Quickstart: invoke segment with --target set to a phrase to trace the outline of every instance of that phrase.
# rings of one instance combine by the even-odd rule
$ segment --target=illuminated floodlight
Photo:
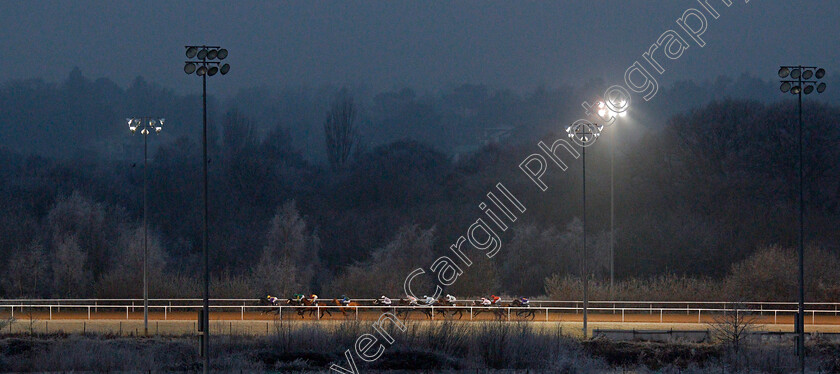
[[[818,79],[822,79],[825,75],[825,70],[822,68],[820,68],[816,71],[815,76]]]
[[[814,90],[814,86],[812,85],[808,85],[804,88],[803,92],[807,95],[813,92]]]
[[[206,58],[208,54],[208,50],[206,49],[201,49],[197,54],[197,58],[201,60],[207,59]]]
[[[196,74],[199,76],[204,76],[207,72],[207,67],[203,66],[202,66],[198,68]]]
[[[207,59],[214,60],[217,56],[218,51],[215,49],[211,49],[207,54]]]
[[[217,58],[220,60],[221,60],[225,59],[228,55],[228,51],[225,49],[219,49],[217,54]]]
[[[189,58],[194,58],[198,52],[198,51],[197,47],[188,47],[186,50],[186,57]]]
[[[223,75],[227,74],[228,73],[230,69],[230,65],[228,64],[223,64],[220,69],[220,73]]]
[[[604,117],[606,114],[607,110],[605,109],[599,109],[598,112],[599,116]]]
[[[801,76],[801,70],[797,68],[798,69],[793,69],[790,74],[791,78],[795,79],[799,79]]]
[[[621,112],[619,112],[619,117],[625,117],[627,116],[627,112],[625,111]]]
[[[801,87],[799,86],[793,86],[790,91],[793,94],[799,94],[801,91]]]
[[[780,78],[785,78],[790,75],[790,71],[789,68],[785,67],[781,67],[783,68],[780,68],[778,74]]]
[[[816,88],[817,93],[823,93],[826,89],[826,84],[824,83],[819,83]]]
[[[785,93],[789,92],[791,88],[791,84],[788,82],[783,82],[780,88],[781,92]]]
[[[802,74],[802,78],[806,80],[810,79],[813,75],[813,71],[809,69],[805,70],[804,70]]]
[[[197,68],[196,64],[192,63],[186,63],[184,67],[184,72],[187,74],[191,74],[195,72]]]
[[[136,131],[137,127],[133,119],[129,118],[126,119],[130,131],[133,135]]]

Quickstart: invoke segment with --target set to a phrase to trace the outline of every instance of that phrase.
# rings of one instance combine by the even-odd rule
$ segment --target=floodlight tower
[[[209,373],[209,356],[208,352],[209,344],[209,267],[208,244],[208,169],[207,146],[207,119],[206,80],[208,76],[213,76],[218,73],[225,75],[230,71],[230,64],[220,62],[228,56],[228,51],[218,46],[196,45],[187,45],[186,50],[186,57],[191,60],[185,61],[184,72],[189,75],[194,73],[202,78],[203,128],[202,140],[203,144],[203,253],[204,285],[202,317],[200,322],[202,329],[201,353],[203,357],[203,373]]]
[[[799,66],[781,66],[778,73],[781,83],[780,90],[784,93],[790,93],[798,96],[798,132],[799,142],[798,147],[799,161],[798,165],[799,173],[799,303],[795,326],[798,334],[797,341],[797,351],[800,363],[800,372],[804,373],[805,358],[804,343],[804,212],[803,175],[803,137],[802,94],[808,95],[813,92],[822,93],[826,90],[826,83],[819,81],[825,77],[825,69],[817,67],[797,65]]]
[[[148,335],[148,298],[147,275],[147,213],[147,175],[147,136],[151,133],[159,134],[162,130],[165,119],[153,117],[137,117],[133,118],[125,118],[132,136],[139,130],[144,140],[144,166],[143,170],[144,176],[143,199],[143,273],[142,280],[143,284],[144,314],[144,335]]]
[[[587,339],[588,305],[588,285],[589,275],[587,267],[586,226],[586,196],[585,149],[596,141],[603,129],[603,125],[594,124],[584,121],[578,121],[566,128],[566,132],[571,139],[582,148],[582,195],[583,209],[582,216],[583,246],[582,250],[583,254],[582,268],[583,296],[583,338]]]

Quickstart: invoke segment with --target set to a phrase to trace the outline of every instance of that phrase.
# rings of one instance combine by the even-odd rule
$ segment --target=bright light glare
[[[599,116],[603,117],[605,116],[607,111],[605,110],[607,109],[599,109],[598,112]]]

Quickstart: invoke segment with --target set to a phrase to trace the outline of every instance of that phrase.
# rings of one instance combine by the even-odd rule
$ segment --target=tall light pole
[[[575,143],[581,146],[582,152],[582,193],[583,211],[582,216],[583,246],[582,250],[583,254],[582,267],[583,297],[583,336],[586,340],[588,333],[587,329],[588,317],[588,283],[589,275],[587,267],[586,226],[586,197],[585,148],[593,144],[600,135],[603,126],[582,121],[579,121],[565,129],[569,138],[572,138]]]
[[[202,317],[200,322],[202,334],[201,339],[201,354],[203,358],[203,372],[207,373],[209,369],[209,269],[208,242],[208,169],[207,146],[207,115],[206,82],[207,76],[213,76],[218,73],[225,75],[230,71],[230,64],[220,62],[228,56],[228,51],[218,46],[193,45],[186,47],[186,56],[189,60],[185,61],[184,72],[189,75],[194,73],[202,78],[203,128],[202,140],[203,146],[203,253],[204,287]]]
[[[610,220],[610,248],[609,246],[610,260],[609,266],[610,270],[610,285],[609,289],[611,298],[613,297],[614,277],[614,242],[614,222],[615,218],[614,199],[614,163],[615,149],[617,145],[615,131],[613,131],[613,135],[610,135]],[[618,113],[612,111],[606,106],[605,102],[601,101],[598,104],[598,113],[602,118],[606,118],[607,113],[611,114],[613,118],[618,117],[624,117],[628,114],[626,110]],[[621,100],[620,107],[626,107],[626,102]]]
[[[826,84],[820,81],[825,75],[825,70],[817,67],[796,65],[798,66],[781,66],[778,72],[781,82],[780,90],[784,93],[790,93],[798,96],[798,145],[799,199],[799,301],[797,318],[795,325],[798,333],[797,344],[797,351],[800,363],[800,372],[804,373],[805,365],[804,336],[804,193],[803,187],[804,183],[803,168],[803,128],[802,105],[802,94],[810,94],[815,91],[822,94],[826,89]]]
[[[147,195],[147,137],[153,130],[155,134],[161,133],[165,119],[154,117],[137,117],[126,119],[130,131],[132,135],[136,133],[139,128],[144,140],[144,165],[143,170],[144,176],[143,199],[143,278],[144,320],[144,335],[148,335],[148,298],[147,275],[147,259],[148,255],[147,246],[147,218],[148,214]]]

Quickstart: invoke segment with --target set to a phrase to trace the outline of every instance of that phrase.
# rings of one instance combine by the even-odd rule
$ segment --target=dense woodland
[[[538,151],[536,142],[564,136],[563,127],[583,114],[579,104],[597,90],[586,88],[539,88],[524,94],[475,84],[428,93],[404,89],[371,94],[361,89],[336,88],[252,89],[224,99],[210,98],[210,265],[214,278],[214,295],[243,297],[310,292],[366,297],[398,293],[409,270],[427,266],[453,243],[482,213],[477,204],[498,181],[504,183],[528,209],[502,236],[502,251],[492,259],[478,257],[450,291],[462,295],[501,294],[534,296],[555,292],[564,280],[579,277],[581,257],[581,162],[570,162],[568,171],[551,170],[544,176],[550,190],[541,193],[517,166],[528,155]],[[141,294],[143,191],[142,136],[130,134],[122,118],[156,114],[168,118],[163,133],[149,136],[149,269],[152,297],[197,296],[202,234],[200,96],[176,94],[139,78],[125,90],[105,79],[89,80],[77,68],[64,82],[12,81],[0,85],[0,265],[0,297],[135,297]],[[797,119],[794,101],[779,97],[775,84],[744,76],[734,80],[676,83],[648,103],[636,103],[625,125],[607,128],[598,143],[587,149],[587,235],[592,276],[600,283],[608,276],[610,149],[615,148],[616,277],[624,282],[661,277],[716,280],[740,276],[763,267],[755,261],[788,263],[787,250],[797,245]],[[805,100],[805,210],[809,263],[835,265],[840,248],[840,109],[828,94],[823,101]],[[511,135],[489,140],[487,132],[504,126]],[[352,119],[352,131],[342,134],[338,125]],[[829,290],[837,279],[819,279]],[[352,146],[339,149],[343,139],[350,139]]]

